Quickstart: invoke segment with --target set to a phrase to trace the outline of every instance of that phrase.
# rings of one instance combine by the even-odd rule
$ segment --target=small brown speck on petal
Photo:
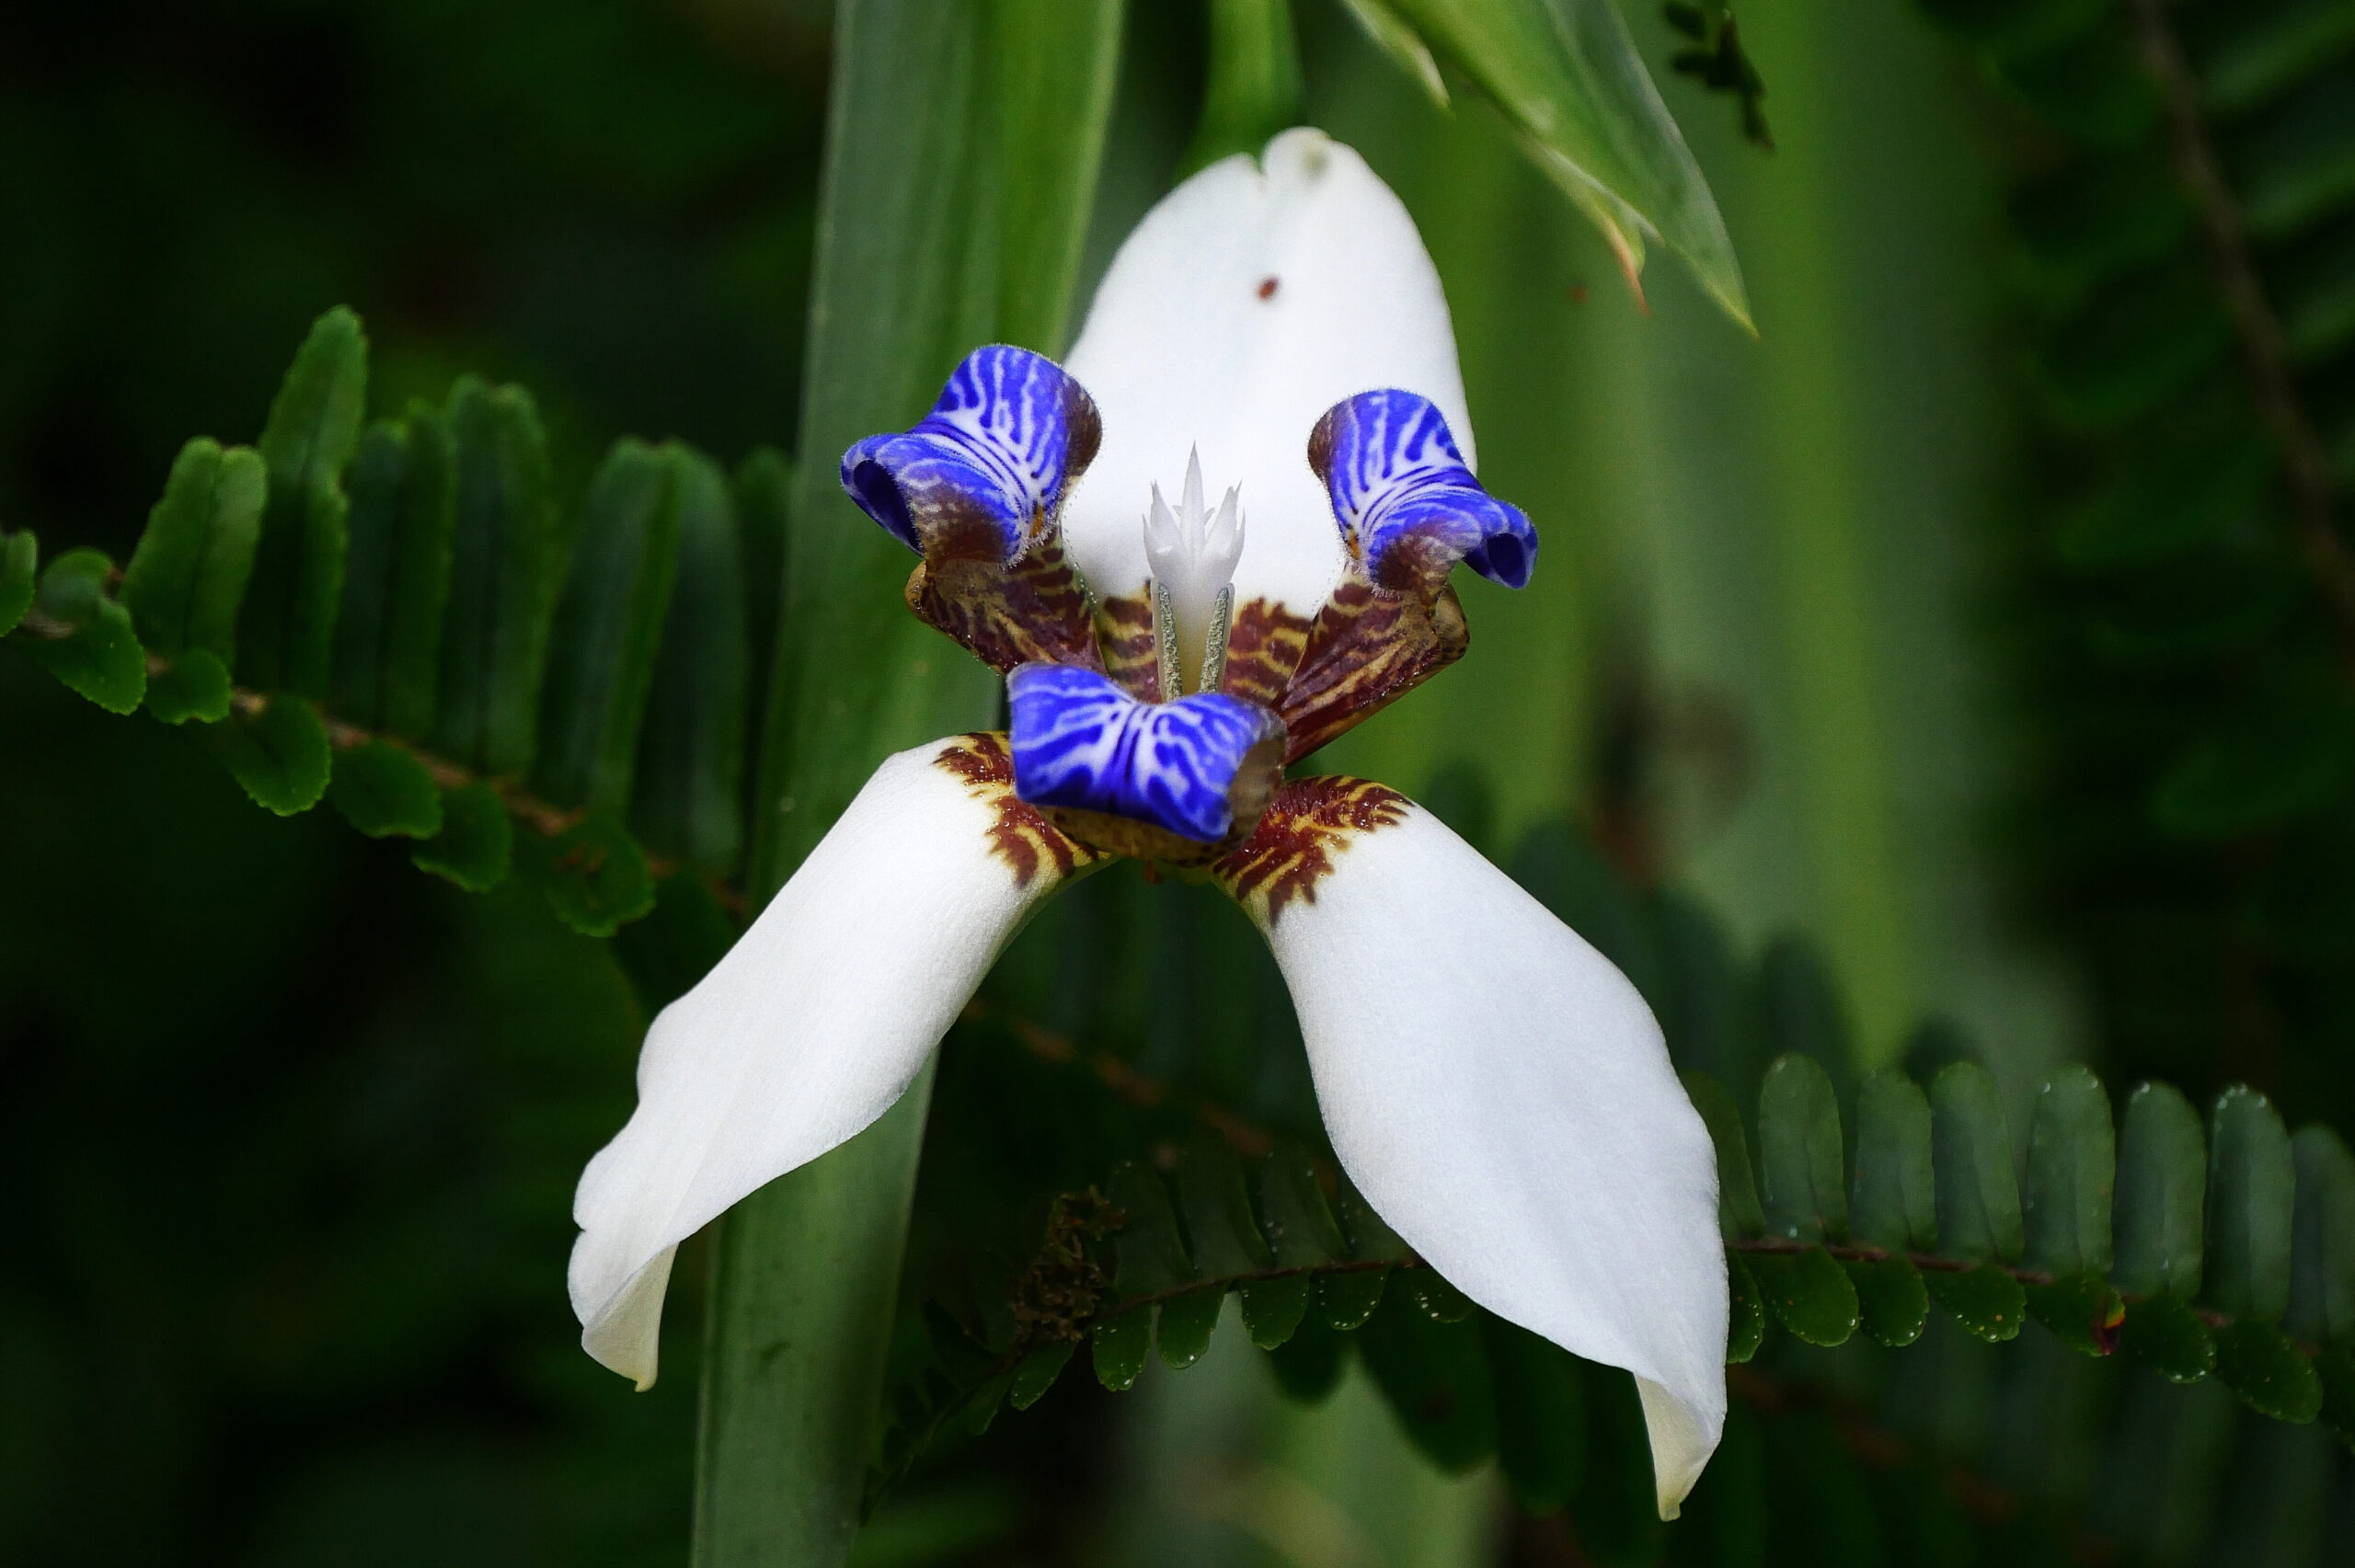
[[[1263,301],[1270,300],[1275,296],[1280,286],[1280,279],[1271,275],[1263,279],[1259,283],[1257,290],[1258,298]]]

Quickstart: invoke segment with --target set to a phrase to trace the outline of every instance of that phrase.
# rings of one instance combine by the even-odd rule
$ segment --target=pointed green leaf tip
[[[448,793],[442,801],[440,832],[413,852],[413,864],[471,892],[487,893],[505,880],[511,867],[514,840],[512,825],[500,795],[489,785],[477,783]]]
[[[2111,1266],[2115,1148],[2109,1101],[2098,1078],[2082,1067],[2071,1067],[2055,1075],[2039,1092],[2033,1116],[2025,1200],[2026,1257],[2030,1267],[2058,1275],[2107,1274]]]
[[[1949,1255],[1977,1262],[2018,1259],[2023,1250],[2023,1222],[2010,1142],[1996,1086],[1985,1069],[1966,1060],[1944,1068],[1931,1083],[1937,1226],[1942,1247]]]
[[[2212,1111],[2208,1186],[2206,1291],[2210,1304],[2234,1318],[2272,1325],[2283,1317],[2289,1302],[2295,1164],[2290,1138],[2276,1110],[2262,1093],[2237,1084],[2219,1096]]]
[[[336,754],[328,791],[332,803],[354,828],[369,837],[400,836],[431,841],[442,830],[442,795],[429,769],[415,754],[390,741],[376,738]]]
[[[1705,291],[1746,329],[1752,328],[1746,289],[1723,221],[1701,171],[1650,79],[1613,0],[1346,0],[1375,41],[1432,90],[1437,76],[1428,62],[1433,54],[1460,69],[1485,91],[1506,115],[1534,161],[1604,234],[1637,296],[1647,236],[1659,238],[1688,262]]]
[[[292,689],[312,697],[327,697],[336,621],[343,590],[348,539],[348,504],[340,479],[358,442],[366,394],[366,343],[358,316],[340,305],[317,318],[290,367],[257,445],[268,469],[268,500],[237,624],[237,675],[250,687]]]
[[[1303,88],[1290,0],[1212,0],[1209,82],[1200,123],[1179,169],[1187,174],[1235,153],[1257,153],[1271,137],[1298,121]]]
[[[1836,1099],[1828,1076],[1812,1058],[1791,1053],[1777,1059],[1764,1077],[1759,1105],[1760,1162],[1764,1179],[1763,1207],[1767,1229],[1775,1235],[1809,1243],[1846,1239],[1849,1213],[1844,1184],[1843,1133]]]
[[[109,712],[125,715],[138,709],[146,690],[145,655],[134,634],[130,612],[107,592],[113,564],[99,551],[77,548],[56,558],[40,576],[37,593],[12,642],[67,687]],[[19,534],[24,545],[11,545],[11,555],[31,556],[30,534]]]
[[[331,751],[327,728],[316,709],[306,699],[281,692],[204,732],[224,763],[255,803],[278,815],[292,816],[309,810],[326,792],[331,771]]]
[[[2204,1205],[2206,1183],[2205,1147],[2198,1116],[2180,1092],[2165,1083],[2143,1083],[2129,1097],[2119,1144],[2115,1194],[2115,1285],[2134,1298],[2165,1296],[2188,1300],[2200,1291],[2205,1246]]]

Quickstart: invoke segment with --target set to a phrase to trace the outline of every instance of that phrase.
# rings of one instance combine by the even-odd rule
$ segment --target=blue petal
[[[1257,704],[1220,693],[1199,693],[1164,704],[1141,703],[1099,673],[1067,666],[1034,664],[1018,668],[1009,676],[1016,793],[1025,802],[1103,812],[1153,824],[1182,838],[1211,844],[1223,838],[1234,824],[1229,793],[1252,748],[1269,742],[1281,744],[1284,727],[1273,713]]]
[[[1345,538],[1376,582],[1394,589],[1440,579],[1458,559],[1490,579],[1515,589],[1527,585],[1538,549],[1535,531],[1522,511],[1488,495],[1464,464],[1440,409],[1418,394],[1391,389],[1361,393],[1337,405],[1321,418],[1309,442],[1310,463],[1326,483]]]
[[[918,554],[991,558],[1010,564],[1056,518],[1065,490],[1093,458],[1100,440],[1100,423],[1093,402],[1079,383],[1042,356],[1017,348],[992,345],[973,351],[957,367],[931,413],[908,432],[868,437],[847,449],[839,469],[843,487],[869,516]]]

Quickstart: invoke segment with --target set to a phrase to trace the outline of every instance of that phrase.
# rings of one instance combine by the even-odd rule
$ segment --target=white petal
[[[1306,443],[1317,419],[1338,401],[1360,392],[1393,386],[1421,394],[1442,408],[1469,464],[1475,452],[1449,315],[1438,275],[1404,206],[1353,150],[1308,129],[1275,137],[1258,165],[1241,154],[1197,173],[1153,209],[1122,246],[1098,292],[1067,368],[1094,396],[1103,418],[1103,446],[1062,515],[1070,554],[1098,597],[1138,593],[1148,572],[1141,526],[1155,482],[1170,490],[1183,479],[1190,448],[1199,445],[1204,478],[1214,493],[1237,485],[1249,529],[1235,579],[1238,606],[1261,596],[1313,616],[1340,572],[1344,555],[1330,504],[1306,462]]]
[[[1427,812],[1410,807],[1402,822],[1353,837],[1307,903],[1294,898],[1275,918],[1269,938],[1298,1009],[1322,1111],[1341,1164],[1375,1209],[1419,1255],[1481,1305],[1590,1359],[1626,1368],[1637,1376],[1651,1437],[1660,1510],[1671,1518],[1717,1443],[1724,1415],[1728,1299],[1712,1142],[1672,1072],[1659,1027],[1635,988],[1601,955]]]
[[[888,1110],[915,1076],[1025,913],[1059,881],[1052,862],[1040,863],[1025,886],[989,838],[996,807],[936,761],[946,742],[889,758],[804,864],[708,977],[655,1018],[638,1066],[638,1108],[619,1135],[589,1163],[577,1192],[569,1288],[590,1355],[644,1386],[653,1380],[663,1287],[674,1245],[756,1188],[845,1141]]]

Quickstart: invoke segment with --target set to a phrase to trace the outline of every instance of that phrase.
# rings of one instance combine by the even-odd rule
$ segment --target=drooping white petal
[[[1671,1070],[1659,1027],[1635,988],[1602,956],[1429,813],[1409,807],[1397,823],[1350,837],[1308,901],[1295,898],[1278,911],[1268,934],[1298,1010],[1321,1107],[1341,1164],[1374,1208],[1425,1260],[1481,1305],[1586,1357],[1636,1374],[1649,1428],[1661,1516],[1671,1517],[1717,1443],[1724,1417],[1728,1286],[1718,1230],[1714,1146]]]
[[[876,1120],[913,1079],[1027,910],[1059,881],[1052,857],[1040,857],[1025,879],[991,837],[1001,818],[987,792],[938,763],[947,742],[890,757],[735,946],[695,989],[662,1011],[649,1030],[638,1070],[638,1107],[626,1127],[588,1165],[576,1194],[569,1290],[590,1355],[644,1386],[653,1380],[663,1289],[675,1244],[761,1185],[838,1146]]]
[[[1242,154],[1203,169],[1160,201],[1122,246],[1097,293],[1067,369],[1088,389],[1102,414],[1103,446],[1062,517],[1068,548],[1094,592],[1105,597],[1140,592],[1148,572],[1142,524],[1154,484],[1175,489],[1198,445],[1203,477],[1214,492],[1238,486],[1250,522],[1235,578],[1236,604],[1262,597],[1312,616],[1340,573],[1344,553],[1329,501],[1304,456],[1309,434],[1325,411],[1354,393],[1395,386],[1427,396],[1443,411],[1468,464],[1475,455],[1452,327],[1439,277],[1405,208],[1352,149],[1305,128],[1275,137],[1258,163]]]

